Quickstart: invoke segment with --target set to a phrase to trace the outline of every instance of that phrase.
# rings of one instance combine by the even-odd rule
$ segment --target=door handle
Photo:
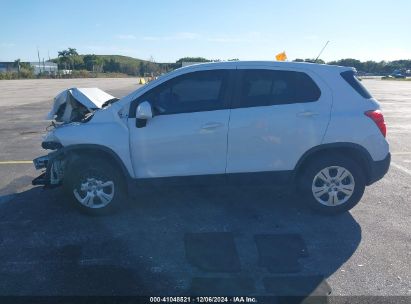
[[[304,112],[299,112],[297,115],[297,116],[302,117],[312,117],[320,115],[318,114],[320,113],[316,113],[311,111],[302,111]]]
[[[204,130],[212,130],[223,126],[223,123],[217,123],[211,122],[213,123],[207,123],[204,125],[203,125],[201,129]]]

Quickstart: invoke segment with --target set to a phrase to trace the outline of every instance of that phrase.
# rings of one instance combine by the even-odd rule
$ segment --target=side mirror
[[[136,118],[139,119],[147,120],[152,118],[153,116],[151,104],[147,101],[143,101],[145,102],[140,103],[137,108],[136,111]]]
[[[146,126],[147,124],[147,120],[151,119],[153,116],[151,104],[147,101],[143,101],[145,102],[140,103],[137,108],[136,111],[136,127],[138,128],[142,128]]]

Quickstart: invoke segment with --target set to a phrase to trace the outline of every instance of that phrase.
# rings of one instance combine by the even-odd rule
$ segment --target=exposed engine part
[[[85,106],[81,104],[76,100],[74,98],[71,94],[69,94],[66,102],[60,105],[60,106],[57,111],[56,116],[55,118],[56,122],[79,122],[87,115],[85,114],[92,113]]]
[[[52,124],[53,127],[56,127],[60,124],[75,122],[84,122],[89,121],[95,111],[107,106],[118,100],[118,99],[107,93],[97,88],[72,88],[64,91],[55,97],[53,106],[46,119],[55,120],[58,124]]]
[[[43,141],[41,145],[43,149],[50,150],[56,150],[62,148],[62,147],[61,143],[56,142],[52,141]]]
[[[65,163],[64,160],[59,160],[57,159],[52,162],[50,170],[50,184],[53,185],[57,185],[61,183],[63,179],[64,175],[64,167]]]

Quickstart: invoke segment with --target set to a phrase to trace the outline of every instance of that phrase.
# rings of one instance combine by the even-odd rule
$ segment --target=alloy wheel
[[[96,178],[88,178],[80,183],[80,189],[74,189],[73,191],[74,195],[78,202],[86,207],[95,209],[104,207],[111,203],[114,197],[114,182],[110,180],[106,181],[101,180]]]
[[[341,205],[345,203],[350,199],[354,192],[355,187],[355,183],[354,178],[350,171],[343,167],[339,166],[331,166],[323,169],[315,175],[312,185],[312,193],[315,199],[320,203],[326,206],[336,206]]]

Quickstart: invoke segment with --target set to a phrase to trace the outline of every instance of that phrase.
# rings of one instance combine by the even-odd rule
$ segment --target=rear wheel
[[[365,188],[365,178],[360,166],[353,160],[341,155],[336,155],[332,157],[328,156],[320,157],[313,160],[308,164],[300,178],[300,188],[307,203],[313,208],[323,213],[330,214],[338,214],[349,210],[355,206],[361,199]]]
[[[124,193],[125,189],[123,180],[118,170],[105,159],[84,157],[71,165],[64,182],[65,191],[77,207],[90,214],[104,214],[113,211],[118,208],[125,197]]]

